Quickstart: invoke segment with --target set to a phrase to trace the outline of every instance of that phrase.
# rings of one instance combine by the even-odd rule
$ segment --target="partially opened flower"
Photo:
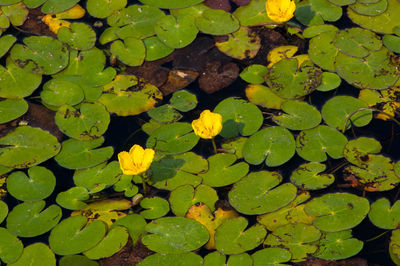
[[[120,165],[120,167],[124,174],[129,175],[137,175],[145,172],[150,166],[153,160],[155,153],[153,149],[144,149],[139,145],[135,145],[130,149],[129,153],[125,151],[119,153],[118,158]]]
[[[272,20],[279,23],[288,21],[294,16],[294,12],[296,8],[295,2],[292,0],[267,0],[266,3],[266,9],[268,17]]]
[[[197,135],[204,139],[212,139],[221,132],[222,128],[222,117],[220,114],[211,112],[210,110],[205,110],[200,114],[200,118],[192,121],[192,127],[196,135]]]

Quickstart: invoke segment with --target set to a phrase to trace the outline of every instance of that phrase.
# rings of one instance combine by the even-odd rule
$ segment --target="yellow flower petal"
[[[200,136],[202,138],[207,139],[211,139],[217,135],[219,134],[222,129],[222,117],[220,114],[214,113],[209,110],[204,110],[201,114],[199,119],[195,120],[192,121],[192,127],[196,135]]]
[[[150,149],[144,149],[139,145],[135,145],[130,149],[129,153],[124,151],[119,153],[118,157],[121,169],[124,174],[131,175],[137,175],[146,172],[149,168],[154,158],[154,154],[155,154],[154,150]]]
[[[268,17],[272,20],[279,23],[288,21],[289,20],[294,16],[294,12],[296,8],[295,2],[291,0],[267,0],[266,3],[266,9]]]
[[[118,158],[120,165],[121,171],[122,169],[123,174],[129,175],[133,175],[137,172],[134,168],[132,159],[128,152],[124,151],[118,154]]]

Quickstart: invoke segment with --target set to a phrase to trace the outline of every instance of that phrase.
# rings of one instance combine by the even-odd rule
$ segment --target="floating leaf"
[[[5,55],[8,51],[13,45],[16,41],[16,37],[12,35],[5,35],[0,38],[0,58]]]
[[[58,164],[65,168],[72,169],[81,169],[91,167],[99,164],[109,159],[113,154],[113,149],[111,146],[95,149],[96,148],[103,144],[105,138],[101,137],[93,140],[84,141],[80,141],[72,139],[69,139],[63,142],[61,151],[55,158]]]
[[[279,125],[287,128],[291,130],[303,130],[313,128],[317,126],[322,120],[320,112],[313,106],[305,102],[295,101],[288,101],[282,104],[281,109],[286,113],[282,113],[272,116],[273,121]]]
[[[72,187],[66,191],[62,192],[59,193],[56,198],[56,202],[61,206],[66,209],[73,210],[79,210],[84,208],[88,205],[82,201],[84,201],[89,199],[89,194],[87,189],[83,187]]]
[[[162,254],[158,253],[148,256],[143,260],[136,265],[141,266],[152,266],[156,265],[171,266],[186,266],[189,261],[192,266],[201,266],[203,265],[203,261],[202,257],[192,252],[187,252],[189,253],[177,254]]]
[[[373,138],[367,137],[360,137],[349,141],[344,147],[343,154],[349,162],[358,166],[361,166],[365,163],[363,162],[368,160],[368,155],[372,153],[378,153],[383,149],[379,141]]]
[[[198,175],[203,179],[202,183],[208,185],[212,187],[221,187],[229,185],[235,183],[247,174],[249,170],[248,164],[244,162],[240,162],[233,165],[237,160],[236,156],[232,154],[222,153],[218,153],[208,158],[209,165],[208,172]]]
[[[110,48],[110,52],[115,56],[123,63],[129,66],[138,66],[142,64],[144,60],[146,52],[145,47],[143,41],[136,38],[128,37],[130,38],[125,38],[123,42],[119,40],[113,42]]]
[[[293,171],[290,178],[291,182],[299,188],[303,190],[316,190],[325,188],[332,184],[336,180],[332,174],[319,174],[326,170],[326,165],[322,164],[318,162],[311,162],[309,163],[303,164]]]
[[[195,18],[195,25],[202,33],[214,35],[225,35],[234,32],[238,30],[240,26],[238,21],[235,16],[223,10],[219,9],[208,9],[201,13],[203,14]]]
[[[140,202],[140,206],[146,210],[140,212],[140,215],[147,219],[156,219],[165,216],[169,211],[169,205],[168,201],[162,198],[158,197],[152,197],[150,198],[145,198]]]
[[[244,145],[247,140],[247,138],[243,137],[240,137],[232,139],[226,141],[221,145],[225,152],[235,154],[238,159],[244,158],[243,157],[242,151]]]
[[[324,125],[320,125],[314,128],[300,132],[296,139],[296,151],[298,155],[304,159],[309,161],[320,162],[326,161],[327,157],[326,152],[331,158],[338,159],[343,157],[343,150],[347,142],[347,139],[345,135],[333,128]]]
[[[196,38],[198,31],[196,27],[192,18],[188,16],[180,16],[176,18],[171,15],[167,15],[160,19],[156,24],[154,29],[159,39],[170,48],[182,48],[186,46],[192,42]]]
[[[154,36],[144,39],[143,41],[146,51],[145,60],[148,61],[154,61],[165,57],[172,53],[174,49],[167,46],[162,42],[161,42],[159,38],[158,38]]]
[[[244,158],[248,163],[257,165],[262,163],[265,160],[266,165],[272,167],[281,165],[288,161],[295,153],[295,142],[293,136],[287,129],[277,126],[265,128],[257,132],[251,136],[249,138],[244,145],[243,150],[243,154]]]
[[[46,14],[50,14],[49,13],[53,14],[62,12],[71,8],[80,1],[78,0],[65,1],[59,0],[47,0],[43,5],[41,9],[42,12]]]
[[[180,90],[172,94],[170,101],[170,105],[179,111],[183,112],[187,112],[193,109],[197,106],[198,101],[196,95],[189,92],[185,90]]]
[[[95,45],[96,39],[96,34],[94,30],[88,25],[84,23],[71,23],[70,28],[66,27],[61,27],[58,32],[57,36],[60,41],[69,45],[72,49],[81,50],[86,50],[91,49]]]
[[[208,253],[204,258],[203,266],[224,266],[226,263],[226,256],[217,251],[213,251],[215,252]]]
[[[37,265],[46,265],[50,266],[52,265],[56,266],[56,259],[54,254],[48,246],[40,242],[38,242],[30,245],[24,248],[22,254],[16,262],[9,264],[11,266],[16,266]]]
[[[145,228],[146,224],[147,224],[145,220],[141,215],[135,214],[130,214],[126,216],[119,219],[115,221],[110,228],[111,229],[114,227],[119,226],[123,226],[127,228],[131,239],[133,243],[134,246],[140,238],[140,237],[146,233]]]
[[[264,81],[264,77],[268,71],[268,69],[266,66],[257,64],[252,64],[244,69],[240,74],[240,77],[245,81],[249,83],[256,84],[262,84]]]
[[[288,45],[286,46],[279,46],[272,49],[268,52],[267,59],[270,63],[269,63],[268,67],[270,67],[281,60],[287,58],[291,58],[298,50],[298,46]]]
[[[396,53],[400,53],[400,38],[399,36],[389,35],[384,35],[382,38],[383,43],[387,48]]]
[[[56,205],[50,205],[47,209],[43,210],[45,206],[45,201],[41,200],[39,201],[29,202],[25,202],[18,205],[14,207],[12,211],[8,214],[7,221],[7,229],[19,236],[24,237],[33,237],[41,235],[51,230],[58,223],[61,218],[62,214],[61,208]]]
[[[49,170],[44,167],[39,166],[35,166],[28,169],[29,179],[25,173],[20,171],[14,172],[7,178],[7,189],[10,194],[15,198],[22,201],[32,201],[44,199],[51,195],[55,187],[56,183],[56,179],[53,173]]]
[[[248,5],[241,6],[236,9],[233,13],[233,14],[239,21],[241,26],[247,26],[260,25],[268,23],[275,23],[267,16],[265,6],[265,1],[263,0],[251,0]]]
[[[329,72],[323,72],[322,75],[322,79],[321,83],[316,89],[316,90],[321,91],[328,91],[333,90],[339,87],[341,83],[341,79],[337,74]]]
[[[262,214],[274,211],[290,203],[296,196],[297,188],[289,182],[278,186],[282,182],[282,177],[278,172],[260,171],[258,172],[253,172],[248,175],[235,184],[229,194],[229,202],[238,212],[249,215]]]
[[[251,256],[253,260],[253,265],[256,266],[261,266],[267,264],[265,263],[271,264],[275,264],[279,265],[281,263],[287,262],[291,260],[292,255],[288,250],[281,248],[265,248],[260,250],[259,250],[252,254]]]
[[[59,41],[51,37],[43,36],[32,36],[24,38],[24,42],[25,46],[21,44],[14,45],[10,52],[11,59],[19,66],[27,71],[39,74],[45,74],[47,75],[54,74],[62,70],[68,65],[69,53],[68,49]]]
[[[139,0],[141,3],[146,4],[151,6],[155,6],[160,8],[169,9],[175,9],[182,8],[198,4],[204,1],[205,0],[165,0],[161,2],[157,0]]]
[[[277,95],[274,91],[267,87],[262,85],[255,85],[251,84],[246,87],[246,96],[249,100],[251,102],[254,104],[259,105],[266,108],[276,109],[280,109],[283,102],[287,101],[287,100]]]
[[[153,109],[151,109],[147,112],[149,116],[157,122],[162,123],[170,123],[179,121],[182,117],[183,116],[170,105],[166,104],[160,106]]]
[[[5,99],[0,101],[0,124],[6,123],[15,119],[21,116],[27,112],[28,108],[28,103],[24,100],[23,99],[17,100],[9,99]]]
[[[387,198],[380,198],[371,204],[371,209],[368,215],[371,222],[376,226],[383,229],[396,229],[400,222],[400,201],[396,201],[392,206]]]
[[[266,229],[261,224],[256,224],[245,230],[248,225],[248,221],[243,217],[237,217],[225,221],[217,228],[215,238],[215,243],[217,250],[223,254],[239,254],[255,248],[263,242],[265,237],[267,233]]]
[[[81,255],[70,255],[66,256],[63,256],[59,261],[59,266],[71,266],[75,265],[86,266],[99,266],[98,262],[91,260],[85,256]]]
[[[323,25],[318,25],[307,27],[303,32],[303,36],[306,38],[312,38],[324,32],[332,31],[336,31],[335,32],[339,30],[336,26],[329,24],[321,24]],[[352,1],[356,1],[354,0],[349,0]]]
[[[251,135],[257,131],[261,126],[263,122],[263,116],[260,110],[254,104],[246,102],[245,100],[231,97],[222,101],[215,107],[214,112],[221,114],[223,119],[222,120],[223,127],[220,135],[226,138],[230,138],[235,137],[239,135],[247,136]]]
[[[247,253],[244,253],[240,254],[230,255],[228,260],[227,265],[229,265],[236,266],[234,265],[241,266],[251,266],[253,265],[253,261],[249,254]]]
[[[102,240],[105,235],[106,231],[106,224],[100,221],[95,221],[87,225],[87,218],[82,216],[73,216],[63,220],[51,231],[49,238],[49,243],[51,248],[56,254],[61,255],[68,255],[77,254],[88,250],[98,244]]]
[[[8,214],[8,206],[5,202],[0,200],[0,223],[2,223],[7,216]]]
[[[352,237],[351,230],[347,230],[343,231],[330,233],[325,233],[321,239],[319,243],[319,247],[317,251],[313,255],[313,256],[327,260],[339,260],[348,258],[353,256],[357,254],[362,250],[363,246],[363,242],[359,240]]]
[[[2,6],[1,9],[2,13],[9,19],[10,23],[14,26],[21,26],[25,21],[28,15],[29,11],[23,3],[17,3],[17,4]]]
[[[41,163],[56,155],[60,149],[60,145],[55,137],[46,131],[28,126],[18,126],[16,129],[0,139],[0,144],[2,148],[0,148],[0,165],[12,168],[27,168]]]
[[[399,246],[400,242],[400,229],[397,229],[392,231],[392,235],[390,239],[389,248],[389,250],[390,256],[393,262],[397,265],[400,263],[400,250]]]
[[[132,182],[133,176],[126,175],[122,175],[117,183],[115,183],[113,189],[117,192],[124,192],[124,195],[127,197],[132,197],[138,193],[140,191],[139,190],[138,186],[134,185]]]
[[[181,217],[165,217],[153,221],[146,226],[146,230],[151,234],[146,235],[142,238],[142,242],[150,249],[159,253],[170,254],[179,254],[194,250],[204,245],[209,240],[209,234],[206,228],[198,222],[193,220]]]
[[[317,216],[313,221],[314,225],[321,230],[328,232],[336,232],[352,228],[358,225],[365,217],[369,211],[369,202],[367,199],[348,193],[329,193],[319,197],[315,198],[306,204],[305,209],[306,213],[312,216]]]
[[[310,57],[312,61],[320,67],[329,71],[335,72],[335,68],[334,61],[335,63],[335,58],[339,52],[339,51],[334,44],[335,39],[337,34],[336,31],[330,30],[321,33],[310,40],[308,52]]]
[[[86,8],[89,14],[94,17],[97,18],[105,18],[109,16],[114,12],[120,10],[126,6],[127,2],[127,0],[88,0],[86,4]]]
[[[23,245],[21,241],[13,234],[6,229],[1,227],[0,228],[0,258],[2,262],[7,263],[11,263],[17,261],[17,260],[21,255],[23,251]]]
[[[380,0],[373,3],[363,3],[359,1],[353,4],[349,5],[349,9],[352,9],[356,13],[361,15],[370,16],[377,16],[384,13],[387,10],[388,6],[388,1],[386,0]]]
[[[84,97],[84,93],[81,87],[78,83],[67,80],[60,78],[52,79],[44,84],[40,95],[42,100],[45,105],[54,107],[56,109],[61,106],[65,104],[72,106],[78,104],[83,101]]]

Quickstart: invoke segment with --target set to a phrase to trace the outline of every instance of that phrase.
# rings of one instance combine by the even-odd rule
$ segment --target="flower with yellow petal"
[[[153,149],[144,149],[139,145],[135,145],[130,149],[129,153],[125,151],[119,153],[118,158],[122,172],[127,175],[138,175],[145,172],[150,166],[154,158],[155,153]]]
[[[280,23],[288,21],[294,16],[294,12],[296,8],[295,2],[292,0],[267,0],[266,3],[266,9],[268,17],[272,20]]]
[[[197,135],[204,139],[212,139],[221,132],[222,128],[222,117],[220,114],[211,112],[210,110],[205,110],[200,114],[200,118],[192,121],[192,127],[196,135]]]

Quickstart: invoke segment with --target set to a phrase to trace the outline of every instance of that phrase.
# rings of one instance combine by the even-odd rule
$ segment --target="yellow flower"
[[[211,112],[210,110],[205,110],[200,114],[200,118],[192,121],[192,127],[196,135],[197,135],[204,139],[211,139],[220,133],[222,129],[222,117],[220,114]]]
[[[144,149],[139,145],[135,145],[130,149],[129,153],[125,151],[119,153],[118,156],[120,167],[124,174],[129,175],[137,175],[142,173],[146,171],[150,166],[153,160],[155,153],[153,149]]]
[[[288,21],[289,20],[294,16],[294,12],[296,8],[295,2],[292,0],[267,0],[266,3],[266,9],[268,17],[272,20],[279,23]]]

